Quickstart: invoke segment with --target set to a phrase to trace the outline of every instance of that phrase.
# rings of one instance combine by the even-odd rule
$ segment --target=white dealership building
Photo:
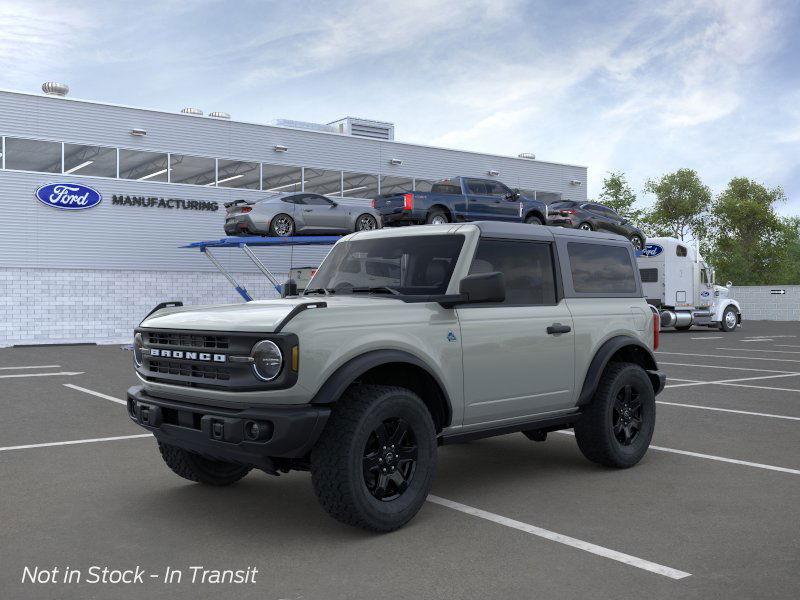
[[[178,299],[189,305],[242,301],[236,291],[199,251],[179,248],[187,243],[223,237],[224,203],[241,198],[258,198],[270,191],[311,191],[344,198],[342,202],[368,202],[379,193],[428,189],[433,180],[457,175],[494,178],[550,202],[555,199],[586,200],[586,167],[540,161],[527,154],[520,157],[500,156],[396,142],[393,124],[348,117],[325,125],[279,120],[267,125],[238,121],[221,112],[203,113],[196,109],[168,112],[66,98],[66,86],[45,83],[43,95],[0,90],[0,305],[0,345],[130,341],[132,329],[156,303]],[[263,261],[277,273],[286,273],[290,266],[316,266],[330,248],[305,246],[258,251]],[[218,251],[221,262],[259,299],[275,295],[269,283],[237,249]],[[99,196],[80,210],[61,210],[38,200],[35,192],[44,186],[86,186]]]

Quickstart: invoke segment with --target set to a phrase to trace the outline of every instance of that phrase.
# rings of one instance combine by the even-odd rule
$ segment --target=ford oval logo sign
[[[639,255],[647,257],[653,257],[657,256],[663,252],[663,247],[657,244],[646,244],[645,248],[640,251]]]
[[[36,198],[45,205],[64,210],[78,210],[91,208],[99,204],[102,200],[102,195],[97,191],[92,188],[80,184],[66,183],[57,183],[40,186],[35,193]]]

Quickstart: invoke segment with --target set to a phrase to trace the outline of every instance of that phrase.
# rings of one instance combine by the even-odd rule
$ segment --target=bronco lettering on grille
[[[152,348],[149,351],[150,356],[158,356],[166,358],[171,358],[192,360],[196,360],[206,362],[212,362],[223,363],[227,362],[227,356],[223,354],[217,354],[189,352],[165,349]]]

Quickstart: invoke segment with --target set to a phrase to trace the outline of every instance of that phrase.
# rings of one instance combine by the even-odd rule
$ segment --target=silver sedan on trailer
[[[225,204],[226,210],[225,231],[226,235],[258,235],[283,237],[306,234],[347,234],[355,231],[372,230],[382,227],[380,213],[369,206],[341,202],[318,194],[302,192],[272,194],[262,199],[250,200],[238,200]]]

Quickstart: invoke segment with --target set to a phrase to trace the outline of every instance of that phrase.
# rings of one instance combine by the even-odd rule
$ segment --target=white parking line
[[[739,341],[746,343],[761,342],[768,342],[775,341],[771,338],[756,338],[754,339],[743,339]]]
[[[738,348],[715,348],[718,350],[728,350],[733,351],[752,352],[769,353],[788,354],[800,354],[800,351],[773,350],[756,349],[744,348],[746,349]]]
[[[795,372],[778,370],[756,368],[738,367],[715,365],[693,364],[681,363],[665,362],[659,360],[657,364],[662,365],[679,366],[688,367],[697,367],[719,369],[723,369],[745,371],[750,371],[774,373],[778,373],[795,374]],[[747,357],[738,357],[742,359]]]
[[[796,348],[800,348],[800,345],[782,344],[775,344],[775,347],[785,347]]]
[[[688,404],[660,401],[656,401],[657,404],[689,408],[700,409],[714,411],[731,413],[754,416],[800,421],[800,417],[789,416],[738,410]]]
[[[4,447],[0,447],[0,452],[27,449],[81,444],[102,442],[106,442],[123,440],[152,437],[152,434],[139,434],[133,435],[86,439],[57,442],[24,445]]]
[[[433,503],[527,533],[585,551],[606,558],[673,579],[682,579],[692,575],[689,573],[649,561],[564,535],[480,509],[433,495],[429,495],[427,500]]]
[[[798,475],[800,475],[800,470],[746,461],[724,457],[700,453],[665,447],[650,445],[649,449],[654,450],[716,461],[768,470]],[[574,436],[574,431],[558,431],[557,433]]]
[[[689,339],[696,340],[706,340],[721,339],[725,337],[726,336],[706,336],[702,337],[692,337]]]
[[[123,400],[95,391],[72,384],[62,384],[66,387],[79,391],[101,398],[120,404],[125,405],[128,403]]]
[[[720,383],[720,385],[724,385],[738,387],[759,389],[764,390],[777,391],[796,392],[794,393],[800,392],[800,389],[784,388],[762,386],[758,386],[745,384],[725,382],[726,383]]]
[[[675,388],[702,385],[725,384],[733,384],[738,382],[758,380],[788,377],[800,375],[800,373],[789,373],[785,374],[771,375],[735,379],[710,381],[696,381],[688,383],[672,384],[665,385],[665,389],[670,388]],[[760,387],[758,386],[750,386],[753,387]]]
[[[0,370],[12,370],[33,369],[57,368],[60,368],[60,365],[35,365],[31,366],[0,367]]]
[[[57,376],[72,376],[77,375],[84,374],[84,372],[54,372],[50,373],[32,373],[18,374],[0,375],[0,378],[17,378],[34,377]]]
[[[722,355],[716,355],[693,353],[687,353],[669,352],[659,351],[655,353],[657,354],[687,356],[699,356],[707,358],[717,358],[736,359],[759,360],[777,362],[787,362],[800,363],[800,360],[794,359],[765,358],[745,356],[740,355],[736,356]]]

